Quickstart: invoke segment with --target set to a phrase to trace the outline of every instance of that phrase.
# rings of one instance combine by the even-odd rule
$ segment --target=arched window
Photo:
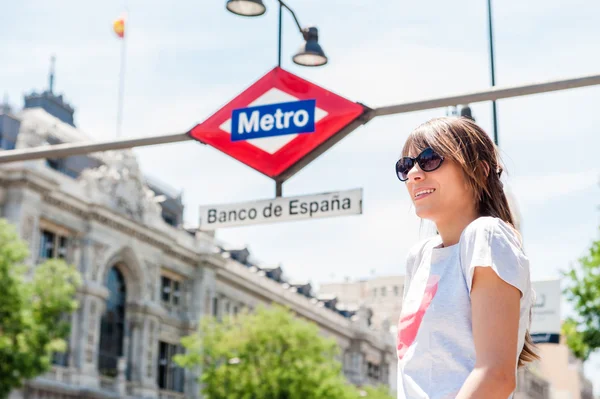
[[[104,375],[113,377],[117,375],[118,371],[118,359],[123,356],[123,344],[125,332],[125,318],[126,288],[124,279],[122,274],[116,267],[112,267],[108,273],[106,280],[106,286],[109,291],[109,295],[106,305],[106,309],[101,320],[100,343],[98,365],[100,373]]]

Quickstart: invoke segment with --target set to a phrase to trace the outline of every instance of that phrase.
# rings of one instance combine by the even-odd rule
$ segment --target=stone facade
[[[351,314],[341,312],[280,279],[274,279],[258,265],[251,266],[238,260],[216,243],[211,235],[170,225],[161,216],[161,209],[145,182],[131,152],[103,154],[97,167],[74,174],[58,170],[44,161],[32,161],[0,166],[0,207],[3,217],[15,224],[21,237],[28,242],[31,254],[27,263],[33,268],[47,257],[60,257],[77,266],[83,277],[83,284],[76,295],[81,307],[72,316],[68,353],[58,357],[52,371],[29,382],[22,390],[13,392],[11,398],[199,398],[198,375],[175,368],[170,356],[181,351],[180,338],[196,330],[199,320],[206,314],[219,316],[263,304],[279,303],[288,306],[301,317],[316,322],[324,335],[334,338],[340,345],[344,372],[352,383],[358,384],[388,384],[393,391],[396,383],[394,340],[392,334],[375,331],[368,326],[368,310],[361,308]]]

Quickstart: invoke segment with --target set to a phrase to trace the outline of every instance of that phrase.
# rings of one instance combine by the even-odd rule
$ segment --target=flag
[[[125,17],[123,16],[115,20],[113,24],[113,29],[119,38],[124,38],[125,34]]]

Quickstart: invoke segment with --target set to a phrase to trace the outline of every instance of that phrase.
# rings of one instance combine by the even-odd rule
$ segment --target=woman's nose
[[[417,163],[416,162],[412,169],[408,172],[407,176],[410,182],[411,181],[415,181],[422,180],[424,177],[425,173],[422,171]]]

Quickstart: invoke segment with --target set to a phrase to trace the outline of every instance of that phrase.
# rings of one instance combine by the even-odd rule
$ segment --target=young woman
[[[496,148],[486,133],[470,119],[446,117],[432,120],[416,128],[410,135],[403,149],[403,156],[396,164],[397,177],[405,183],[418,217],[434,222],[439,234],[416,245],[408,254],[402,311],[398,327],[398,398],[423,399],[505,399],[511,397],[515,389],[517,367],[537,358],[528,330],[533,299],[528,260],[523,251],[520,234],[516,231],[500,178],[502,170]]]

